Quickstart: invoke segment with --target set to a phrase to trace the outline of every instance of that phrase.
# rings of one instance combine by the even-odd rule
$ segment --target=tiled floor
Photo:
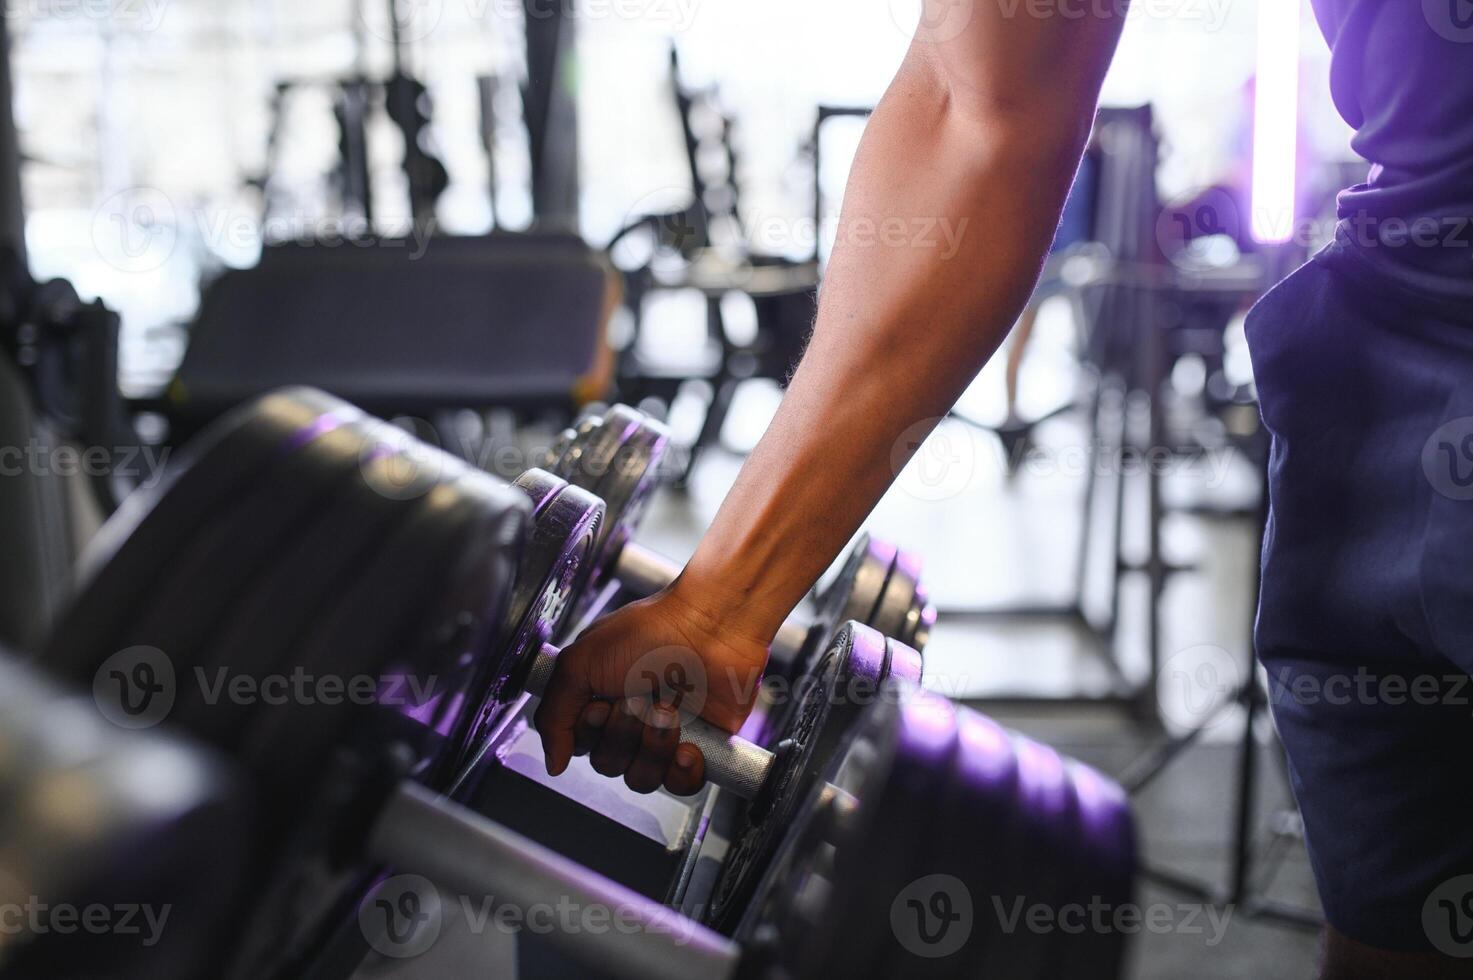
[[[948,424],[875,511],[867,527],[923,556],[931,595],[942,608],[1065,599],[1074,581],[1086,443],[1079,419],[1066,416],[1040,430],[1041,453],[1014,478],[1006,477],[996,440],[960,424]],[[1136,798],[1144,858],[1148,863],[1221,882],[1226,874],[1241,712],[1212,713],[1246,671],[1256,543],[1252,520],[1173,515],[1163,529],[1167,558],[1191,567],[1170,579],[1162,599],[1162,666],[1158,691],[1164,730],[1172,733],[1208,720],[1207,736]],[[1113,708],[1023,708],[986,701],[999,693],[1061,694],[1104,689],[1110,677],[1080,631],[1060,622],[941,617],[927,651],[927,685],[980,708],[1117,776],[1164,734]],[[1300,978],[1313,976],[1315,935],[1254,919],[1242,907],[1214,910],[1219,919],[1175,907],[1193,898],[1147,885],[1141,904],[1173,907],[1170,932],[1142,934],[1134,949],[1133,978]],[[650,512],[641,538],[674,556],[687,557],[741,464],[734,453],[716,452],[701,460],[687,491],[667,493]],[[1186,469],[1171,463],[1166,488],[1169,499],[1211,499],[1251,505],[1256,490],[1251,468],[1239,457],[1212,454]],[[1144,589],[1131,582],[1122,592],[1117,647],[1126,677],[1139,680],[1145,671]],[[1290,838],[1265,889],[1275,900],[1314,907],[1314,888],[1301,842]],[[1278,750],[1262,728],[1258,829],[1266,831],[1282,814],[1287,795]],[[727,434],[738,446],[763,428],[774,397],[749,393]],[[1135,477],[1126,493],[1126,553],[1135,556],[1144,540],[1142,481]],[[1092,572],[1088,592],[1099,595],[1109,576]]]

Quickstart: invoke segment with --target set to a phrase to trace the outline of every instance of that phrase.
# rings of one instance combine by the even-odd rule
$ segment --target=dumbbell
[[[754,896],[721,930],[741,943],[747,973],[765,977],[1109,978],[1121,976],[1128,936],[1111,929],[1038,930],[1024,924],[1009,928],[995,912],[999,908],[1122,907],[1133,899],[1136,852],[1131,812],[1122,788],[1097,772],[945,699],[922,696],[892,704],[883,700],[858,723],[815,783],[820,788],[794,809],[778,851],[756,884]]]
[[[918,686],[923,670],[921,654],[869,627],[853,622],[843,625],[807,671],[769,690],[760,745],[738,739],[694,717],[681,724],[680,740],[696,745],[705,756],[707,780],[742,800],[731,842],[731,859],[709,913],[709,921],[722,922],[747,900],[780,843],[793,808],[806,796],[818,772],[832,756],[843,733],[874,698],[882,681],[894,675]],[[539,696],[551,678],[558,651],[547,643],[566,604],[576,600],[577,564],[588,557],[604,507],[596,497],[541,470],[529,470],[513,484],[526,494],[535,514],[516,579],[496,671],[461,769],[473,769],[477,754],[493,751],[492,737],[520,690]],[[683,696],[668,686],[663,695]]]
[[[816,599],[819,621],[834,622],[857,619],[918,649],[924,649],[938,615],[920,578],[920,563],[916,556],[863,532],[854,544],[835,578]]]
[[[103,716],[100,701],[56,683],[40,669],[0,649],[0,797],[4,802],[0,831],[0,907],[10,911],[0,942],[0,977],[104,976],[134,980],[159,976],[206,976],[212,944],[238,926],[222,912],[240,880],[248,853],[239,846],[250,803],[229,761],[165,732],[127,729],[128,715]],[[103,675],[98,684],[111,685],[114,679]]]
[[[551,677],[559,651],[548,642],[576,591],[582,564],[588,561],[598,535],[605,504],[596,497],[542,470],[532,469],[520,475],[513,485],[526,494],[534,515],[508,607],[507,627],[495,653],[497,668],[492,674],[478,724],[470,741],[473,750],[483,744],[507,708],[521,691],[540,697]],[[892,672],[919,684],[922,666],[918,652],[855,622],[840,629],[829,653],[844,663],[832,682],[840,687],[829,699],[872,697],[880,682]],[[707,780],[749,800],[764,798],[773,789],[778,756],[764,748],[719,730],[695,716],[681,723],[681,740],[697,746],[705,757]]]
[[[680,564],[632,540],[646,505],[663,476],[661,466],[672,440],[664,425],[635,408],[617,404],[600,414],[586,414],[560,435],[544,458],[545,468],[570,483],[596,494],[607,503],[606,519],[593,547],[594,560],[583,572],[581,613],[594,603],[603,584],[612,579],[633,596],[650,596],[671,584],[682,570]],[[919,562],[904,552],[864,535],[856,543],[831,585],[813,600],[814,614],[806,623],[802,616],[791,617],[781,625],[770,649],[775,660],[784,665],[799,664],[822,649],[838,624],[851,619],[864,622],[919,650],[924,648],[937,615],[919,578]]]
[[[540,638],[564,593],[589,524],[574,519],[558,550],[540,544],[528,484],[510,489],[419,444],[402,444],[384,427],[319,394],[283,391],[231,414],[184,456],[189,463],[112,519],[82,593],[48,645],[49,656],[87,684],[113,671],[165,690],[164,667],[173,667],[174,693],[157,720],[186,730],[233,759],[254,790],[259,818],[255,832],[233,838],[255,857],[236,941],[219,943],[220,967],[192,975],[305,975],[329,952],[339,964],[344,951],[321,943],[352,925],[352,896],[372,898],[377,865],[426,875],[444,887],[523,904],[559,898],[620,911],[638,930],[577,931],[557,938],[573,954],[619,976],[729,976],[770,954],[769,932],[789,930],[790,911],[779,909],[735,941],[609,882],[446,798],[477,711],[545,678],[556,657]],[[766,798],[769,824],[807,825],[818,811],[835,813],[849,829],[844,851],[862,861],[867,850],[889,855],[891,831],[924,839],[921,825],[874,826],[871,815],[909,813],[916,821],[942,811],[952,753],[873,756],[872,747],[958,741],[952,708],[890,676],[847,726],[825,723],[833,685],[818,687],[786,747],[765,758],[728,744],[743,764],[737,782]],[[367,676],[380,682],[366,703],[306,702],[215,705],[183,694],[200,662],[242,674],[303,671],[325,677]],[[988,805],[1017,808],[1007,852],[1035,868],[1056,863],[1068,822],[1056,808],[1031,807],[1002,784],[956,817],[959,825]],[[850,628],[851,649],[826,658],[825,678],[856,675],[854,647],[888,651],[894,675],[899,645]],[[1124,844],[1118,831],[1068,851],[1072,863],[1092,869]],[[910,868],[885,865],[865,879],[875,895],[898,893]],[[389,696],[393,680],[440,677],[429,695],[404,703]],[[846,771],[888,765],[890,774],[856,796],[841,783]],[[145,678],[127,658],[163,627],[155,669]],[[566,489],[538,499],[545,514],[587,515]],[[512,569],[524,573],[531,555],[554,587],[512,589]],[[784,840],[782,868],[809,868],[819,859]],[[770,864],[759,877],[758,895],[782,895],[781,869]],[[1018,773],[1039,767],[1040,751],[1011,751]],[[68,622],[84,612],[112,616],[112,629]],[[882,917],[859,922],[869,939],[887,930]],[[254,454],[255,465],[242,473],[229,457]],[[1067,780],[1060,791],[1070,813],[1077,795]],[[728,771],[716,744],[707,768]],[[815,731],[841,748],[819,752]],[[67,637],[95,645],[68,649]],[[988,887],[968,872],[969,887]]]

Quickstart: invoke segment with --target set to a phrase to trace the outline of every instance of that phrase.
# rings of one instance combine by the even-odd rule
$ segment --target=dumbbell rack
[[[644,796],[631,792],[622,782],[593,773],[585,759],[575,759],[567,772],[554,779],[545,775],[540,742],[530,720],[535,702],[526,696],[487,740],[484,750],[451,794],[476,811],[621,887],[692,917],[708,906],[720,860],[711,856],[708,841],[720,848],[722,825],[732,823],[735,798],[711,785],[691,800],[677,800],[661,792]],[[573,975],[593,977],[586,965],[574,963],[552,943],[530,937],[523,941],[518,980],[541,980]],[[570,633],[575,635],[619,603],[619,586],[611,582]],[[712,961],[699,955],[696,962],[680,963],[680,967],[711,969]],[[479,946],[485,940],[461,936],[460,941]],[[707,975],[694,971],[683,976]]]

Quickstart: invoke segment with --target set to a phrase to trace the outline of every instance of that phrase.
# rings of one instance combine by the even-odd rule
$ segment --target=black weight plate
[[[798,686],[807,683],[805,679],[809,674],[795,673],[788,675],[773,675],[767,679],[769,696],[764,706],[764,712],[756,736],[758,742],[767,748],[781,740],[790,715],[798,699],[785,695]],[[893,638],[880,635],[879,639],[884,641],[885,657],[882,676],[894,676],[920,687],[924,673],[924,658],[919,651]],[[816,663],[816,657],[804,661],[811,664]],[[807,642],[814,643],[814,630]],[[869,627],[869,632],[878,633]]]
[[[945,701],[893,678],[886,681],[876,704],[852,730],[824,772],[824,779],[801,808],[735,934],[746,950],[740,973],[743,977],[818,978],[832,976],[884,977],[888,954],[899,938],[891,920],[892,909],[913,882],[920,848],[932,829],[958,746],[954,709]]]
[[[1078,822],[1078,802],[1063,760],[1050,748],[1015,734],[1009,735],[1017,761],[1016,780],[1005,822],[990,845],[997,851],[988,873],[986,901],[990,906],[995,896],[1007,914],[1018,908],[1025,917],[1031,907],[1040,905],[1056,915],[1064,892],[1065,862],[1072,832]],[[1025,919],[993,943],[979,948],[979,969],[988,975],[1046,978],[1056,976],[1059,934],[1027,928]]]
[[[767,679],[770,689],[780,694],[804,682],[828,644],[828,630],[815,626],[810,630],[799,658],[785,670],[772,673]],[[919,686],[923,675],[923,657],[919,651],[902,642],[886,636],[887,659],[885,663],[885,675],[893,674]],[[778,697],[767,704],[758,735],[758,742],[770,748],[779,738],[797,699]],[[843,624],[834,624],[833,630],[837,631]],[[823,647],[819,646],[821,636]]]
[[[896,680],[883,686],[887,695],[852,728],[822,772],[823,781],[798,809],[794,820],[756,889],[733,934],[746,948],[739,975],[746,978],[791,976],[800,951],[797,946],[822,922],[825,910],[821,901],[833,878],[832,855],[845,836],[855,834],[855,824],[869,815],[862,802],[883,793],[894,758],[903,701],[915,690]]]
[[[47,642],[43,658],[52,668],[90,684],[90,673],[115,647],[121,628],[153,591],[161,571],[169,567],[178,551],[233,497],[253,491],[270,461],[297,448],[295,441],[319,418],[339,421],[362,416],[353,406],[311,388],[289,388],[267,395],[225,414],[191,441],[158,484],[134,492],[96,535],[82,559],[78,589]]]
[[[920,581],[921,564],[918,558],[902,549],[896,548],[882,594],[876,605],[873,617],[868,623],[885,635],[899,638],[908,643],[906,628],[909,614],[915,602]]]
[[[434,690],[451,654],[479,625],[488,610],[467,610],[469,623],[453,624],[450,634],[440,638],[441,647],[422,647],[424,621],[449,586],[445,578],[449,570],[462,567],[461,551],[474,543],[467,534],[483,504],[480,498],[458,492],[455,483],[442,483],[405,504],[405,515],[368,555],[361,574],[348,585],[283,664],[313,681],[338,678],[346,688],[365,678],[380,680],[393,662],[403,664],[403,681],[393,694],[392,710],[411,710],[416,706],[408,703],[412,679],[420,690]],[[251,771],[269,773],[275,789],[292,797],[322,774],[328,753],[346,741],[346,733],[356,719],[372,714],[349,697],[313,697],[302,703],[259,707],[248,728],[242,755]]]
[[[840,608],[838,621],[853,619],[872,626],[877,617],[884,591],[896,559],[897,550],[895,546],[864,534],[856,544],[854,550],[857,561],[853,587],[843,599],[844,603]]]
[[[823,932],[831,948],[826,962],[840,975],[879,977],[906,976],[910,967],[928,957],[912,942],[906,943],[892,921],[898,901],[906,915],[916,911],[906,907],[908,891],[919,881],[923,869],[922,854],[933,832],[940,802],[946,797],[958,741],[954,706],[944,698],[918,693],[903,706],[895,759],[882,791],[865,785],[855,793],[862,811],[868,809],[870,815],[855,824],[862,828],[855,837],[840,843],[834,855],[834,892]],[[856,941],[854,924],[864,923],[864,941]],[[898,973],[888,970],[887,961],[903,964]],[[926,904],[930,896],[916,896]]]
[[[343,483],[357,482],[362,437],[352,425],[339,425],[315,435],[290,455],[279,456],[263,464],[264,478],[253,493],[242,495],[219,511],[162,574],[160,584],[139,609],[136,621],[125,630],[115,650],[142,644],[162,651],[174,666],[177,688],[176,713],[206,696],[197,671],[205,649],[218,641],[220,626],[258,572],[278,566],[282,551],[335,501]],[[213,732],[197,731],[199,736],[216,745]],[[172,510],[172,497],[162,505]]]
[[[535,515],[530,537],[522,559],[507,616],[510,640],[504,653],[506,675],[519,689],[525,669],[542,644],[552,637],[577,599],[577,590],[582,574],[594,559],[592,549],[604,522],[605,504],[591,493],[540,470],[528,470],[513,485],[526,494]]]
[[[504,712],[522,692],[526,674],[541,646],[552,638],[575,598],[575,586],[584,564],[591,560],[591,552],[603,514],[603,504],[595,496],[542,470],[532,469],[521,475],[513,485],[530,503],[533,515],[501,629],[489,655],[485,686],[477,691],[480,702],[476,718],[467,734],[467,747],[473,751],[495,727]]]
[[[571,473],[568,482],[594,493],[608,474],[615,456],[627,433],[629,420],[621,415],[616,417],[611,410],[596,417],[597,424],[589,426],[586,436],[581,440],[581,452],[576,459],[570,459]],[[591,417],[584,425],[596,421]]]
[[[783,735],[793,740],[770,779],[766,792],[773,793],[768,813],[753,815],[750,809],[734,833],[704,916],[707,923],[720,931],[730,933],[738,922],[792,822],[794,811],[801,806],[829,760],[815,751],[832,711],[827,689],[836,682],[842,668],[843,653],[833,653],[822,661],[804,698],[789,713]]]
[[[937,820],[916,873],[917,880],[935,875],[947,887],[933,892],[954,903],[964,900],[972,913],[965,936],[953,937],[946,947],[937,946],[934,957],[917,957],[909,952],[891,957],[891,969],[915,977],[989,976],[981,971],[982,956],[991,945],[1007,943],[993,899],[1010,906],[1013,898],[998,893],[999,865],[1016,859],[998,844],[1011,828],[1017,785],[1017,758],[1013,741],[1001,727],[969,709],[957,710],[958,747],[937,813]],[[940,928],[939,916],[927,924]],[[912,941],[921,937],[907,934]]]
[[[605,502],[609,514],[598,553],[606,557],[617,551],[634,532],[643,515],[645,505],[660,481],[662,463],[669,444],[669,435],[663,426],[628,406],[616,405],[605,416],[605,427],[622,432],[621,439],[595,491]]]
[[[576,588],[579,594],[573,619],[581,619],[591,603],[596,600],[607,575],[612,571],[623,548],[633,537],[644,515],[647,504],[660,485],[663,460],[671,439],[663,426],[650,420],[642,413],[623,405],[616,405],[604,415],[604,428],[623,432],[621,441],[593,491],[606,505],[606,514],[593,552],[595,557],[586,567]]]
[[[869,625],[873,624],[896,554],[894,547],[872,538],[868,533],[862,533],[851,548],[837,575],[815,600],[814,626],[809,632],[817,640],[790,665],[790,672],[810,670],[809,657],[822,652],[840,624],[852,620]]]
[[[728,933],[735,928],[788,830],[856,719],[875,704],[889,669],[890,657],[885,638],[862,624],[849,623],[842,626],[814,672],[793,686],[790,693],[792,705],[782,712],[782,728],[769,731],[765,740],[770,747],[789,742],[767,789],[766,809],[753,807],[734,833],[705,917],[711,926]]]
[[[930,602],[928,589],[922,584],[918,584],[912,607],[907,613],[905,626],[899,639],[918,650],[923,650],[929,641],[930,635],[937,618],[937,608]]]
[[[199,676],[182,686],[174,717],[197,736],[234,752],[253,705],[234,702],[219,684],[232,678],[249,678],[257,684],[268,676],[281,674],[299,636],[328,603],[348,586],[391,525],[405,516],[404,502],[385,497],[356,465],[351,473],[313,474],[310,452],[276,482],[281,489],[322,479],[329,485],[317,509],[299,523],[274,550],[271,562],[242,587],[230,612],[220,617],[208,643],[189,657],[191,675],[197,670]],[[346,434],[360,442],[373,436],[360,430]],[[253,533],[253,524],[239,529],[241,536]]]
[[[577,435],[576,430],[570,427],[559,432],[545,452],[534,458],[535,465],[560,475],[558,467],[561,460],[570,448]]]
[[[1123,975],[1128,934],[1113,927],[1113,913],[1133,901],[1137,865],[1135,827],[1128,799],[1122,787],[1090,768],[1071,760],[1066,763],[1070,781],[1075,789],[1079,820],[1062,849],[1062,862],[1067,874],[1061,900],[1088,908],[1095,902],[1110,910],[1112,921],[1102,928],[1092,918],[1086,931],[1064,935],[1057,951],[1055,975],[1088,980],[1114,980]]]
[[[356,870],[330,874],[327,854],[344,834],[351,837],[360,802],[344,807],[340,789],[322,785],[335,757],[356,752],[359,771],[379,772],[383,765],[441,790],[449,784],[466,713],[474,703],[469,684],[479,677],[504,604],[529,510],[524,498],[487,474],[465,468],[437,451],[413,443],[409,455],[426,454],[436,476],[419,497],[394,497],[395,522],[373,537],[354,572],[329,585],[332,596],[314,623],[291,644],[281,670],[299,668],[307,679],[339,678],[343,689],[361,677],[374,692],[370,704],[358,699],[260,706],[248,721],[242,756],[257,776],[269,825],[266,853],[274,867],[262,869],[270,884],[242,956],[254,969],[240,975],[294,975],[293,958],[307,954],[323,914],[329,915],[355,887]],[[366,483],[376,487],[394,460],[378,458],[365,467]],[[419,698],[413,682],[430,696]]]
[[[617,453],[634,428],[629,417],[617,407],[600,414],[587,415],[577,424],[575,437],[561,460],[555,474],[569,484],[598,496],[605,504],[605,514],[593,543],[589,559],[583,563],[572,590],[576,595],[570,605],[570,619],[580,618],[586,606],[594,598],[588,593],[597,587],[600,571],[617,556],[608,550],[611,543],[609,532],[620,522],[620,513],[606,495],[610,489],[617,489],[619,481],[613,472]]]
[[[239,759],[255,779],[264,826],[260,876],[261,896],[243,934],[237,975],[277,976],[295,974],[288,964],[301,954],[305,935],[320,929],[322,916],[335,905],[352,879],[324,874],[322,849],[331,845],[331,831],[313,824],[341,824],[343,815],[321,801],[339,752],[390,751],[391,737],[351,732],[353,716],[363,720],[375,714],[360,704],[352,713],[342,707],[298,702],[279,704],[255,703],[241,727]],[[443,511],[420,498],[403,501],[397,523],[365,555],[357,573],[341,583],[339,591],[285,655],[275,658],[279,668],[312,677],[379,676],[377,666],[389,655],[386,649],[405,640],[417,606],[416,587],[433,587],[434,564],[449,554],[451,531]],[[367,759],[370,772],[377,760]]]
[[[595,598],[591,593],[599,587],[602,570],[617,557],[617,553],[608,551],[611,543],[610,533],[620,522],[620,513],[606,494],[617,485],[617,479],[610,479],[616,455],[631,431],[628,419],[610,412],[583,415],[573,430],[573,438],[552,474],[571,485],[591,493],[604,502],[605,511],[591,547],[588,560],[584,561],[572,586],[567,622],[581,620],[587,607]]]
[[[524,494],[482,472],[472,470],[453,484],[470,509],[470,516],[456,536],[460,553],[439,570],[444,584],[420,625],[420,637],[405,646],[405,651],[428,651],[440,678],[431,701],[407,716],[426,730],[426,745],[440,750],[437,755],[422,753],[415,775],[423,783],[444,792],[454,783],[461,762],[473,758],[480,746],[474,741],[475,727],[490,690],[502,684],[502,650],[497,645],[505,624],[512,588],[522,563],[524,542],[533,521],[532,509]],[[413,676],[427,656],[417,652],[412,659],[392,661],[388,669],[391,676]]]
[[[558,441],[561,451],[555,463],[549,470],[555,475],[575,485],[588,487],[578,481],[588,479],[585,466],[583,461],[590,441],[602,426],[602,416],[596,414],[582,416],[571,429],[564,430]]]

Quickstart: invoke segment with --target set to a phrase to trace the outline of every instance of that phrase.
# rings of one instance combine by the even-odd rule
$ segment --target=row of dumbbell
[[[182,896],[192,884],[212,895],[220,916],[198,922],[171,947],[106,946],[106,974],[118,976],[287,976],[358,958],[399,933],[387,917],[380,935],[344,909],[405,911],[377,894],[386,868],[421,874],[447,889],[523,905],[560,898],[614,912],[634,928],[559,934],[571,953],[618,975],[815,975],[849,959],[860,975],[892,975],[896,964],[942,962],[885,915],[924,868],[950,875],[978,902],[1000,889],[1055,903],[1086,888],[1108,895],[1129,887],[1130,819],[1122,798],[1098,777],[902,680],[914,655],[859,623],[842,629],[805,671],[816,682],[767,748],[690,725],[713,780],[752,800],[751,819],[772,841],[732,863],[735,899],[690,921],[460,806],[453,796],[490,727],[556,669],[553,638],[582,594],[605,509],[597,498],[542,471],[505,486],[320,393],[296,390],[273,394],[226,417],[188,450],[188,465],[120,513],[98,538],[85,588],[48,643],[46,663],[92,689],[97,709],[124,728],[164,723],[207,751],[175,746],[211,778],[191,780],[167,818],[215,814],[248,830],[209,836],[196,859],[208,878],[169,883]],[[97,820],[82,882],[124,880],[102,855],[124,865],[139,822]],[[1026,964],[1033,937],[1000,937],[976,928],[947,960],[959,971],[964,962]],[[1052,975],[1057,963],[1095,964],[1081,976],[1105,975],[1118,937],[1097,937],[1093,948],[1004,976]],[[261,696],[272,679],[301,676],[338,683],[284,700]],[[113,788],[145,785],[159,775],[138,764]],[[363,700],[341,696],[360,677],[368,680]],[[852,923],[864,921],[864,943],[855,943]]]

